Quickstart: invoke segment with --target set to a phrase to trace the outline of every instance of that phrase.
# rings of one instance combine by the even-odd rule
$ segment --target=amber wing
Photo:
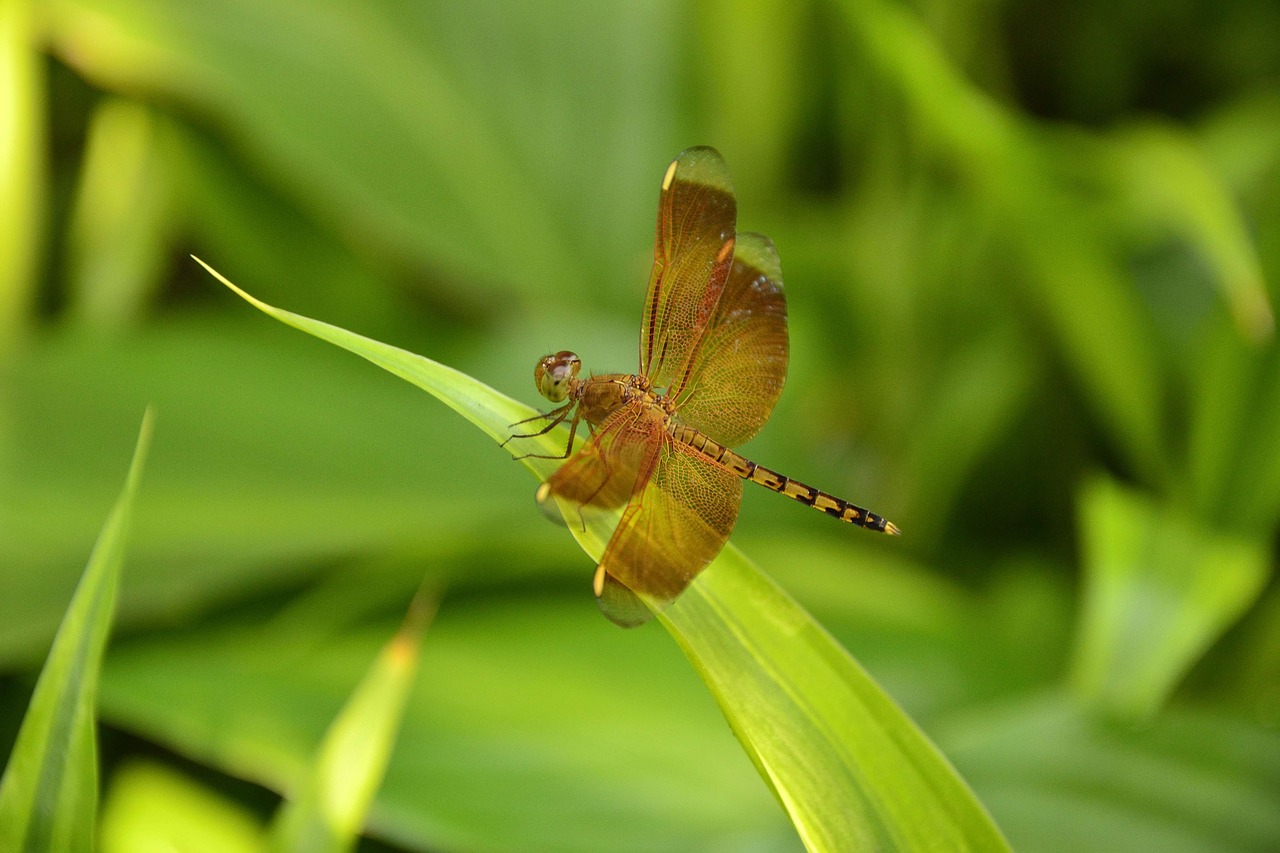
[[[789,356],[786,308],[779,258],[772,241],[761,234],[738,234],[733,263],[724,291],[692,362],[689,381],[678,407],[678,418],[723,445],[734,447],[752,438],[769,418],[784,385]]]
[[[598,568],[596,593],[606,615],[623,626],[639,623],[633,597],[614,586],[601,587],[611,576],[626,588],[649,597],[661,607],[677,598],[699,572],[722,550],[736,521],[742,495],[742,481],[727,469],[670,439],[664,431],[661,452],[655,471],[625,510]]]
[[[693,148],[681,153],[664,174],[660,198],[654,263],[645,305],[640,344],[641,373],[678,402],[676,417],[730,447],[751,438],[766,421],[782,388],[788,357],[785,302],[777,254],[768,239],[751,233],[735,243],[736,205],[727,169],[715,149]],[[636,625],[649,617],[636,592],[663,606],[676,598],[722,549],[736,521],[742,490],[741,480],[731,471],[670,437],[663,411],[640,400],[597,428],[591,440],[548,480],[543,494],[586,512],[626,506],[598,567],[595,591],[605,615],[622,625]]]
[[[587,524],[590,513],[626,508],[596,572],[595,591],[600,608],[612,621],[629,628],[650,619],[651,613],[632,591],[649,593],[658,603],[667,603],[689,582],[665,578],[691,576],[688,563],[672,550],[680,545],[669,535],[688,524],[679,508],[682,498],[663,493],[689,478],[681,475],[682,466],[678,462],[674,472],[668,472],[672,441],[665,430],[663,413],[641,401],[618,411],[596,430],[591,439],[549,478],[537,497],[543,502],[555,499],[568,524]],[[731,485],[741,491],[740,482],[734,477]],[[731,512],[736,516],[736,501]]]
[[[569,509],[591,508],[604,510],[615,509],[629,503],[642,488],[659,462],[661,438],[665,434],[659,416],[641,403],[618,410],[597,429],[591,439],[576,452],[548,480],[539,494],[540,502],[556,496]]]
[[[680,154],[665,173],[660,194],[654,262],[644,308],[640,345],[640,371],[657,387],[679,392],[687,381],[692,359],[717,307],[732,264],[736,217],[736,204],[728,171],[718,152],[709,147],[695,147]]]

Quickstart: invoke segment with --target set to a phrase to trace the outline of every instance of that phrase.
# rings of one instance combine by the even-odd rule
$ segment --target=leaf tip
[[[154,405],[148,403],[143,415],[135,445],[135,449],[126,482],[126,491],[131,493],[136,490],[151,444],[155,418]]]
[[[210,265],[198,257],[193,254],[190,257],[202,266],[214,277],[224,285],[233,291],[244,299],[260,309],[268,312],[271,307],[249,294],[228,279]]]

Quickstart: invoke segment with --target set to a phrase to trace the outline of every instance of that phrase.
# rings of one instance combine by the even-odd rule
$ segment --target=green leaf
[[[1280,735],[1272,728],[1204,709],[1172,708],[1140,727],[1091,714],[1072,698],[1057,692],[967,712],[937,730],[939,739],[984,798],[1017,849],[1059,853],[1089,850],[1161,851],[1165,853],[1214,853],[1274,850],[1280,845],[1280,791],[1276,769],[1280,764]]]
[[[1000,833],[967,786],[917,727],[820,625],[730,545],[661,618],[707,683],[751,759],[790,816],[807,847],[816,850],[848,849],[850,845],[892,848],[932,845],[979,850],[1006,849]],[[432,393],[497,441],[506,441],[511,424],[535,413],[462,374],[425,358],[260,302],[205,265],[215,277],[269,316],[355,353]],[[573,531],[590,555],[598,559],[608,532],[595,527]],[[526,465],[545,478],[558,464],[555,460],[524,459]],[[563,447],[563,432],[536,440],[550,452]]]
[[[1098,166],[1111,172],[1124,203],[1130,207],[1137,222],[1147,229],[1165,229],[1194,246],[1211,271],[1242,336],[1260,344],[1272,336],[1275,322],[1260,263],[1245,219],[1221,177],[1212,168],[1205,153],[1188,134],[1167,126],[1149,122],[1122,129],[1100,155]]]
[[[1078,644],[1073,664],[1072,680],[1076,690],[1100,707],[1128,716],[1146,716],[1158,709],[1190,666],[1255,600],[1267,578],[1269,566],[1267,540],[1238,538],[1205,525],[1199,516],[1182,513],[1101,477],[1085,490],[1081,498],[1080,521],[1086,577]]]
[[[1242,497],[1240,487],[1251,493],[1260,480],[1267,480],[1265,473],[1276,454],[1268,452],[1275,446],[1276,435],[1262,435],[1268,451],[1264,457],[1252,460],[1238,483],[1232,477],[1241,471],[1241,458],[1251,455],[1247,440],[1265,420],[1257,415],[1266,411],[1266,381],[1269,359],[1240,337],[1238,327],[1222,316],[1204,330],[1203,343],[1189,354],[1193,367],[1188,378],[1188,404],[1186,458],[1187,492],[1201,516],[1225,523],[1236,529],[1248,530],[1253,523],[1273,524],[1265,509]]]
[[[0,319],[0,354],[10,349],[27,324],[39,276],[39,259],[46,204],[44,184],[46,169],[44,100],[45,96],[44,57],[38,52],[37,9],[43,11],[42,5],[29,0],[7,0],[0,8],[0,127],[4,128],[3,142],[0,146]]]
[[[927,527],[921,536],[938,535],[945,529],[942,522],[948,511],[953,511],[964,481],[980,457],[996,444],[1012,417],[1024,404],[1033,384],[1028,363],[1015,340],[1004,330],[990,328],[982,338],[951,350],[918,414],[909,436],[902,437],[904,478],[907,482],[928,483],[930,488],[918,490],[903,516],[913,519],[913,526]]]
[[[570,294],[598,287],[609,262],[634,247],[634,219],[653,202],[651,184],[634,180],[636,167],[671,149],[669,112],[680,45],[676,3],[597,4],[577,2],[469,5],[237,0],[174,4],[165,0],[60,0],[50,4],[53,51],[86,78],[103,89],[181,105],[227,133],[223,143],[330,232],[386,267],[418,276],[426,268],[469,283],[466,296],[525,288],[532,282],[555,281]],[[590,158],[565,131],[573,126],[593,128]],[[600,239],[573,246],[565,236],[588,231]],[[272,33],[271,39],[246,39],[244,33]]]
[[[511,424],[538,414],[536,410],[489,389],[463,373],[402,349],[381,343],[337,327],[268,305],[243,291],[199,258],[194,258],[212,275],[258,309],[286,324],[355,353],[393,374],[431,393],[496,441],[503,442],[509,437]],[[555,460],[527,457],[521,461],[536,473],[549,474],[557,465]],[[547,452],[563,452],[564,442],[549,434],[532,440]],[[527,444],[522,450],[511,449],[513,455],[529,452]]]
[[[203,785],[194,779],[164,765],[147,761],[136,761],[124,765],[113,774],[107,789],[99,832],[100,853],[137,853],[141,851],[182,851],[186,853],[261,853],[265,845],[265,834],[256,817],[248,808]]]
[[[1248,373],[1242,394],[1248,415],[1239,431],[1232,476],[1220,509],[1224,521],[1239,529],[1264,537],[1273,536],[1280,514],[1280,453],[1276,453],[1280,435],[1280,350],[1273,348],[1262,357],[1247,366]]]
[[[620,631],[590,605],[588,560],[562,540],[562,548],[581,573],[577,590],[498,586],[487,593],[448,596],[433,623],[389,769],[365,828],[368,835],[422,850],[626,851],[722,849],[799,850],[795,832],[725,725],[723,716],[663,630]],[[326,729],[397,625],[387,616],[349,621],[335,630],[330,609],[290,606],[260,622],[209,623],[186,631],[139,636],[113,647],[102,679],[103,718],[205,765],[284,793],[307,773]]]
[[[416,674],[421,636],[435,606],[424,590],[419,592],[400,631],[389,641],[326,734],[313,764],[298,790],[278,814],[273,841],[274,848],[281,851],[340,851],[353,849],[364,826],[367,813],[382,781]]]
[[[150,440],[153,419],[150,410],[145,413],[125,486],[101,532],[39,678],[0,787],[0,849],[17,851],[88,850],[92,843],[98,784],[95,726],[96,693],[103,652],[112,619],[134,497]]]
[[[192,618],[249,596],[305,583],[341,559],[378,558],[383,579],[359,591],[388,590],[394,602],[408,601],[428,570],[456,572],[446,581],[455,592],[476,582],[476,577],[441,559],[466,550],[495,566],[485,585],[520,576],[565,577],[562,534],[533,512],[528,478],[521,467],[495,455],[479,467],[470,456],[493,445],[427,396],[387,375],[371,376],[366,365],[342,352],[280,327],[252,335],[262,318],[225,299],[240,315],[231,323],[187,316],[125,335],[44,335],[7,364],[0,386],[0,590],[0,666],[39,669],[121,476],[96,449],[132,439],[142,407],[151,400],[165,420],[149,454],[146,486],[138,496],[130,541],[128,582],[122,587],[115,625],[121,631]],[[528,349],[514,344],[487,353],[499,364],[508,364]],[[423,485],[465,479],[471,489],[447,491]],[[490,536],[494,518],[504,518],[504,537]]]
[[[731,547],[661,617],[707,683],[745,749],[790,816],[808,850],[909,849],[1001,850],[1007,846],[988,814],[936,747],[837,642],[786,594]]]
[[[171,199],[171,180],[159,137],[163,126],[148,109],[135,102],[108,98],[96,110],[90,126],[87,146],[68,229],[67,248],[69,312],[76,322],[100,331],[128,328],[138,325],[158,286],[169,256],[169,241],[177,226]]]
[[[1002,245],[1021,270],[1012,299],[1029,298],[1095,407],[1132,466],[1153,483],[1166,480],[1169,466],[1159,414],[1164,408],[1165,388],[1152,328],[1129,281],[1129,272],[1119,262],[1091,212],[1096,204],[1053,169],[1063,162],[1054,139],[966,79],[911,8],[880,0],[845,0],[838,5],[851,50],[866,57],[875,75],[894,91],[910,118],[911,134],[930,159],[955,172],[970,197],[980,205]],[[864,78],[850,75],[850,91],[866,89]]]

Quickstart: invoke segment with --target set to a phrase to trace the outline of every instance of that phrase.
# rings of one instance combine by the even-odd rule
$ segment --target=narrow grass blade
[[[663,620],[707,683],[741,743],[793,821],[804,843],[812,850],[897,849],[1005,850],[1008,846],[981,804],[934,745],[818,623],[730,545],[663,616]],[[419,356],[257,301],[206,265],[212,274],[256,307],[287,324],[344,347],[427,390],[497,440],[506,440],[510,425],[534,412],[462,374]],[[598,525],[582,528],[569,527],[590,556],[598,560],[608,533]],[[555,431],[520,445],[519,452],[559,452],[564,448],[564,432]],[[557,461],[525,459],[526,464],[544,479],[557,466]],[[589,605],[584,578],[584,607]]]
[[[342,851],[354,849],[370,807],[381,784],[416,673],[421,636],[434,611],[435,600],[424,590],[414,599],[402,628],[388,643],[327,732],[309,774],[294,797],[289,800],[277,816],[272,847],[282,853],[289,851]]]
[[[261,301],[242,290],[200,259],[193,258],[217,279],[258,309],[284,323],[356,354],[426,391],[456,411],[492,438],[501,442],[511,436],[510,425],[537,414],[536,410],[498,393],[465,374],[419,355],[362,336],[332,325],[277,308]],[[548,433],[517,447],[513,444],[508,445],[514,455],[531,452],[542,453],[562,453],[565,444]],[[544,476],[556,467],[553,461],[529,458],[524,460],[527,466]]]
[[[125,486],[101,532],[42,671],[0,786],[0,849],[8,851],[88,851],[92,845],[98,784],[95,726],[95,701],[101,662],[113,613],[133,502],[153,428],[150,409],[145,414]]]

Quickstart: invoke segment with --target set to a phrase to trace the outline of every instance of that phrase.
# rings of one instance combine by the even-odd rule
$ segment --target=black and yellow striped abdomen
[[[736,475],[846,522],[869,529],[899,536],[899,528],[882,516],[837,497],[787,477],[756,463],[716,442],[692,427],[678,425],[673,422],[668,429],[672,439],[693,449],[726,467]]]

